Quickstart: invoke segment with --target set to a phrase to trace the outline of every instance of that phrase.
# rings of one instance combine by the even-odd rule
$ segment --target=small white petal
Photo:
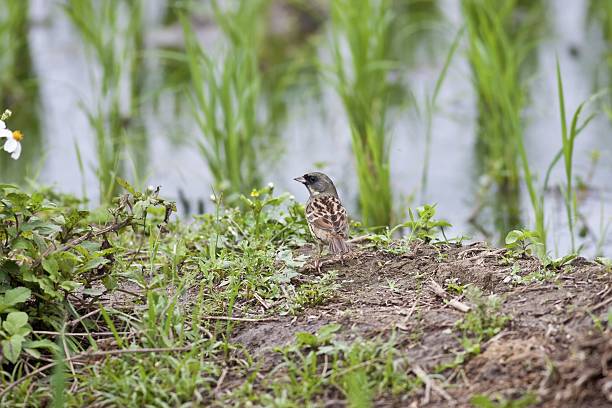
[[[12,138],[12,133],[10,130],[6,129],[0,129],[0,138]]]
[[[18,143],[19,144],[15,139],[11,138],[9,138],[4,145],[4,150],[9,153],[13,153],[17,147]]]
[[[17,144],[17,146],[13,153],[11,154],[11,158],[13,158],[15,160],[19,159],[21,153],[22,147],[21,149],[21,145],[18,141]]]
[[[4,121],[0,120],[0,129],[6,129],[6,125]]]

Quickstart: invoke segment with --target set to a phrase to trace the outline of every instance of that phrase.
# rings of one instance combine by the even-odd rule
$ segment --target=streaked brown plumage
[[[318,172],[313,172],[294,179],[307,187],[310,195],[305,208],[307,222],[312,235],[316,238],[320,253],[320,247],[319,242],[329,245],[329,249],[332,254],[343,254],[349,252],[349,248],[346,242],[348,238],[349,225],[347,213],[340,200],[336,189],[330,178],[325,174]]]

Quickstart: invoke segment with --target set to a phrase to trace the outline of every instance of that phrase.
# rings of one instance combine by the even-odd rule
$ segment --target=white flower
[[[4,145],[3,150],[11,154],[11,156],[15,161],[20,157],[21,151],[21,143],[20,143],[23,138],[23,134],[18,130],[13,132],[6,128],[6,125],[4,121],[0,120],[0,138],[5,138],[7,139]]]

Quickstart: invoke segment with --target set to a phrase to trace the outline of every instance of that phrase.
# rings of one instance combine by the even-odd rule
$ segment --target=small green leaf
[[[22,303],[28,300],[31,295],[31,290],[27,288],[23,287],[19,287],[6,291],[4,295],[4,299],[0,298],[0,309],[3,305],[6,306],[13,306],[19,303]]]
[[[524,234],[522,231],[518,230],[511,230],[507,235],[505,239],[506,246],[507,245],[511,245],[515,243],[519,240],[523,238],[524,238]]]
[[[19,329],[26,325],[28,321],[28,315],[23,312],[12,312],[8,314],[6,320],[2,323],[2,327],[10,334],[14,334],[18,333]]]
[[[331,338],[332,334],[340,330],[342,326],[339,324],[333,323],[335,324],[332,324],[326,325],[320,328],[317,332],[317,338],[319,338],[319,340],[323,342],[328,340]]]
[[[36,359],[40,359],[40,358],[42,355],[38,350],[31,348],[24,347],[23,350],[28,354]]]
[[[299,346],[306,346],[315,347],[318,345],[318,341],[317,336],[307,332],[298,332],[296,335],[296,341]]]
[[[116,177],[116,180],[117,184],[118,184],[126,190],[133,195],[137,194],[136,193],[136,191],[132,185],[124,179],[120,177]]]
[[[21,335],[13,335],[8,339],[1,342],[3,354],[11,363],[16,363],[19,356],[21,352],[22,346],[24,339]]]
[[[89,270],[98,268],[99,266],[104,265],[110,262],[110,260],[106,258],[101,257],[97,257],[92,259],[87,262],[80,268],[79,269],[80,272],[84,272]]]
[[[36,231],[43,236],[47,236],[56,233],[61,232],[62,228],[58,225],[54,223],[42,220],[34,220],[28,223],[27,223],[22,226],[22,231]]]
[[[477,408],[495,408],[495,404],[486,396],[481,394],[477,394],[470,398],[470,404]]]
[[[59,271],[59,266],[57,261],[53,258],[47,258],[42,261],[42,263],[43,269],[48,272],[51,276],[57,276],[57,275]]]

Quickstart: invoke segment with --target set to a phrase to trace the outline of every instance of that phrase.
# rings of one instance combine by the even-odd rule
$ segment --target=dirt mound
[[[599,265],[578,259],[546,278],[526,279],[542,272],[536,259],[521,259],[513,266],[502,260],[503,251],[478,244],[467,246],[438,246],[415,244],[405,253],[398,255],[372,249],[357,251],[342,265],[338,262],[324,266],[326,270],[336,269],[338,288],[325,304],[308,308],[296,317],[286,316],[278,320],[242,325],[232,340],[244,345],[251,354],[265,360],[263,372],[274,369],[281,359],[273,348],[293,343],[297,332],[313,333],[328,323],[339,323],[343,328],[336,334],[347,339],[368,339],[395,336],[397,346],[414,371],[416,367],[431,375],[418,378],[433,379],[432,384],[400,397],[382,397],[375,401],[375,406],[470,406],[470,398],[477,394],[513,401],[527,394],[534,396],[538,406],[591,407],[612,406],[612,335],[606,325],[606,313],[612,304],[612,274]],[[456,323],[465,317],[464,307],[475,307],[458,293],[467,285],[478,287],[485,295],[495,294],[504,300],[499,313],[511,318],[503,330],[481,343],[479,352],[466,353]],[[315,279],[317,272],[305,269],[303,279]],[[335,402],[342,407],[346,402],[339,399]],[[457,356],[464,356],[466,360],[457,362]],[[227,387],[237,384],[228,380]]]

